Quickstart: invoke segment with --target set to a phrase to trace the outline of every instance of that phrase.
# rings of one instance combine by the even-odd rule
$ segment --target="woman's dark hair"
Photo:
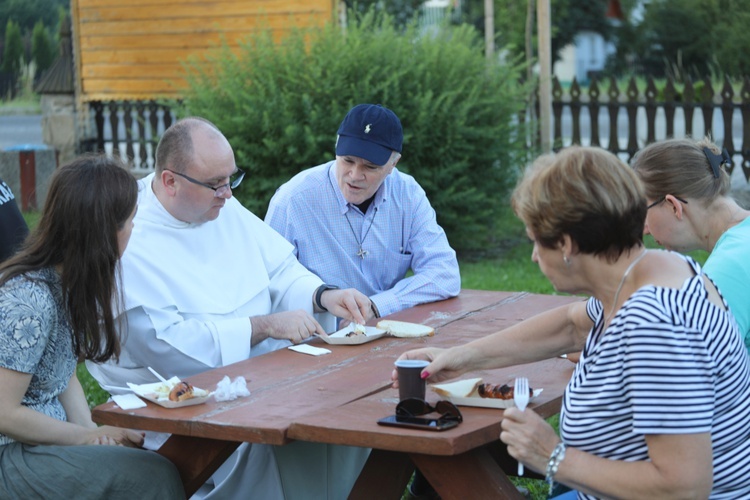
[[[30,271],[46,267],[54,267],[61,272],[62,293],[72,329],[74,352],[78,358],[102,362],[120,355],[120,342],[115,325],[115,310],[122,301],[121,293],[117,293],[117,278],[120,272],[118,234],[136,207],[138,192],[137,181],[119,160],[101,155],[84,155],[54,171],[45,204],[38,224],[18,253],[0,266],[0,286],[14,277]]]

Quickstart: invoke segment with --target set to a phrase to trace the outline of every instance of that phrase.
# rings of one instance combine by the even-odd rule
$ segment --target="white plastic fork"
[[[527,377],[519,377],[515,379],[514,388],[514,401],[516,406],[522,411],[524,411],[529,401],[529,385]],[[519,461],[518,464],[518,476],[523,476],[524,472],[524,465]]]
[[[160,381],[168,386],[170,385],[168,381],[160,374],[150,367],[150,366],[146,368],[160,380]]]

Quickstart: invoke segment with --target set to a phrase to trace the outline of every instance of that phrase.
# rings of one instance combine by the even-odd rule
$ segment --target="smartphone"
[[[393,415],[381,419],[376,422],[380,425],[435,431],[443,431],[457,426],[459,422],[452,420],[442,420],[435,418],[413,417],[400,417]]]

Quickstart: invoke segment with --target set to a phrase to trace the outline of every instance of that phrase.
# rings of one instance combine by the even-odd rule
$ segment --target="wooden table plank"
[[[497,440],[499,436],[503,410],[461,406],[464,420],[458,427],[441,432],[436,432],[379,426],[377,419],[393,414],[398,400],[397,390],[389,388],[380,392],[340,406],[334,406],[310,413],[292,422],[286,435],[289,439],[376,448],[385,450],[440,455],[456,455]],[[465,378],[478,376],[496,383],[504,383],[511,380],[516,376],[527,376],[535,387],[544,389],[541,394],[528,406],[545,419],[559,412],[561,397],[575,365],[563,359],[551,359],[536,363],[467,374]],[[442,398],[428,389],[427,400],[434,402]]]
[[[455,299],[443,302],[437,313],[435,304],[424,304],[390,317],[395,319],[418,320],[438,326],[434,337],[407,339],[385,337],[370,343],[353,346],[328,345],[318,338],[311,341],[311,345],[324,346],[332,350],[332,354],[316,357],[303,355],[284,349],[191,377],[189,381],[196,386],[212,390],[225,374],[232,379],[238,376],[246,377],[251,396],[230,402],[218,403],[212,400],[203,405],[167,410],[150,403],[146,409],[120,411],[112,402],[93,410],[95,420],[104,424],[201,437],[212,438],[218,433],[232,440],[282,445],[288,442],[284,432],[294,420],[320,408],[323,399],[330,408],[342,405],[354,399],[384,390],[390,386],[390,374],[394,360],[404,351],[429,345],[447,347],[476,334],[465,324],[497,313],[498,308],[516,309],[519,304],[531,301],[529,294],[494,293],[470,291]]]
[[[410,339],[385,338],[357,346],[331,346],[316,338],[311,343],[329,348],[333,353],[318,357],[307,356],[284,349],[191,377],[189,381],[197,387],[213,389],[222,377],[244,376],[252,395],[229,402],[214,402],[177,409],[166,409],[150,403],[146,408],[124,411],[109,403],[96,408],[92,411],[95,422],[124,427],[174,433],[159,452],[176,462],[188,492],[194,491],[240,442],[282,445],[293,439],[374,448],[371,459],[352,493],[352,498],[364,498],[369,484],[378,484],[378,498],[390,498],[387,487],[401,493],[415,462],[429,472],[429,479],[440,484],[443,498],[455,498],[478,487],[468,488],[475,481],[485,481],[487,495],[516,494],[498,463],[508,469],[511,459],[496,449],[502,415],[500,410],[473,408],[461,409],[466,419],[459,427],[439,433],[378,426],[376,419],[393,413],[397,400],[397,391],[391,388],[390,374],[395,360],[402,352],[422,346],[450,347],[487,335],[547,309],[581,299],[573,297],[532,295],[524,293],[464,290],[458,298],[414,307],[388,317],[392,319],[428,324],[437,330],[433,337]],[[560,397],[574,366],[565,360],[555,359],[538,363],[466,375],[481,376],[490,383],[506,383],[520,375],[529,376],[532,386],[546,389],[531,407],[543,417],[559,412]],[[386,483],[379,473],[394,466]],[[436,394],[430,393],[428,399],[437,400]],[[463,461],[456,467],[457,456]]]

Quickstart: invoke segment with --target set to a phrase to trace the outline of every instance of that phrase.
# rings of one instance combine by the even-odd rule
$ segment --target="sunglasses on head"
[[[463,418],[458,408],[452,403],[448,401],[442,400],[438,402],[433,406],[424,400],[416,398],[409,398],[399,402],[396,407],[396,417],[414,417],[436,412],[440,414],[439,420],[463,422]]]

